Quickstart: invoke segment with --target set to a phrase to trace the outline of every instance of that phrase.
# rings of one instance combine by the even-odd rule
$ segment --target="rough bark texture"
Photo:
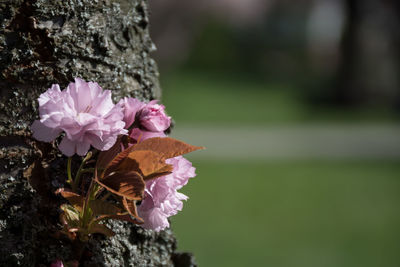
[[[34,1],[24,0],[0,0],[0,7],[0,153],[0,266],[48,266],[55,259],[71,259],[74,247],[68,240],[58,238],[55,234],[60,225],[58,220],[60,199],[52,193],[65,182],[65,159],[56,149],[57,141],[52,144],[39,143],[32,139],[29,126],[38,115],[36,98],[54,83],[58,83],[63,89],[75,77],[98,82],[103,88],[112,90],[116,100],[124,96],[132,96],[147,100],[159,97],[158,73],[155,63],[148,55],[155,48],[149,37],[147,2],[142,0],[40,0]],[[192,257],[188,254],[175,253],[176,241],[170,229],[157,234],[127,223],[109,221],[110,227],[118,234],[112,238],[97,236],[89,243],[81,261],[83,266],[194,266]]]

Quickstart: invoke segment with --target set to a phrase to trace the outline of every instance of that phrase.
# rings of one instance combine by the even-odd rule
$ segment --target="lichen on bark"
[[[149,22],[147,2],[143,0],[69,0],[62,1],[52,0],[1,0],[0,5],[0,188],[0,266],[47,266],[55,259],[69,259],[74,253],[74,247],[72,243],[54,235],[60,226],[58,220],[60,199],[52,192],[65,184],[65,159],[56,149],[56,143],[48,144],[40,143],[31,138],[29,126],[38,117],[36,98],[54,83],[59,83],[62,89],[75,77],[80,77],[88,81],[96,81],[105,89],[112,90],[116,101],[124,96],[133,96],[145,101],[160,97],[157,66],[149,54],[155,49],[148,32]],[[176,252],[176,241],[171,230],[155,233],[124,222],[108,221],[117,236],[108,239],[97,235],[88,245],[82,259],[82,266],[195,266],[192,256]]]

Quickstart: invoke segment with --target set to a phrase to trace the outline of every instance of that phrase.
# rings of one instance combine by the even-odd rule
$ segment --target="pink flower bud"
[[[165,107],[162,105],[157,104],[157,100],[154,100],[145,105],[141,111],[140,110],[139,117],[140,123],[146,130],[154,132],[160,132],[164,131],[169,128],[171,121],[171,117],[167,116],[165,113]]]
[[[122,106],[124,110],[124,116],[123,120],[125,123],[125,128],[128,129],[134,123],[136,115],[146,104],[135,98],[131,98],[125,97],[118,102],[118,104]]]

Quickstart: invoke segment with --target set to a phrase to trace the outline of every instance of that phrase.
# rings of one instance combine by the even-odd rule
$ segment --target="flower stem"
[[[82,169],[81,171],[82,175],[84,173],[93,173],[94,172],[94,168],[89,168],[85,169]]]
[[[68,183],[71,185],[72,185],[73,181],[72,177],[71,168],[72,157],[68,157],[67,168],[67,173],[68,177],[67,182]]]
[[[80,181],[80,178],[81,176],[84,163],[85,162],[82,162],[75,177],[74,181],[72,185],[72,191],[75,192],[76,192],[78,186]]]
[[[90,201],[94,200],[95,198],[97,184],[95,183],[93,179],[92,179],[87,193],[86,196],[83,208],[82,221],[82,227],[86,229],[88,228],[91,222],[92,215],[92,211],[90,208]]]
[[[91,158],[92,154],[93,153],[89,152],[82,161],[82,162],[79,168],[72,185],[72,191],[75,192],[77,191],[77,188],[79,184],[80,180],[81,174],[84,173],[84,169],[83,168],[86,162],[87,161]]]

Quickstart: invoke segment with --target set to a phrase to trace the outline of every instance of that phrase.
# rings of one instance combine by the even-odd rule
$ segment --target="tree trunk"
[[[96,81],[105,89],[112,90],[116,101],[124,96],[134,96],[146,101],[160,96],[156,63],[148,55],[155,48],[148,34],[148,19],[147,2],[143,0],[66,0],[62,1],[50,0],[1,0],[0,5],[0,145],[0,266],[48,266],[55,259],[72,260],[76,247],[69,241],[61,238],[55,234],[60,227],[58,206],[61,200],[54,195],[54,191],[65,183],[66,158],[62,156],[56,148],[56,144],[43,144],[32,139],[29,127],[38,116],[36,98],[54,83],[58,83],[63,89],[75,77],[80,77],[88,81]],[[82,266],[193,266],[193,259],[190,254],[176,252],[176,241],[170,229],[156,233],[128,223],[110,221],[109,224],[116,234],[112,239],[97,235],[87,246],[80,261]]]
[[[352,106],[353,105],[368,104],[394,107],[400,94],[398,89],[400,84],[399,76],[400,68],[399,51],[398,46],[400,38],[398,32],[400,24],[399,13],[399,1],[395,0],[346,0],[347,20],[342,45],[342,61],[338,75],[338,81],[335,85],[334,100],[337,104]]]

